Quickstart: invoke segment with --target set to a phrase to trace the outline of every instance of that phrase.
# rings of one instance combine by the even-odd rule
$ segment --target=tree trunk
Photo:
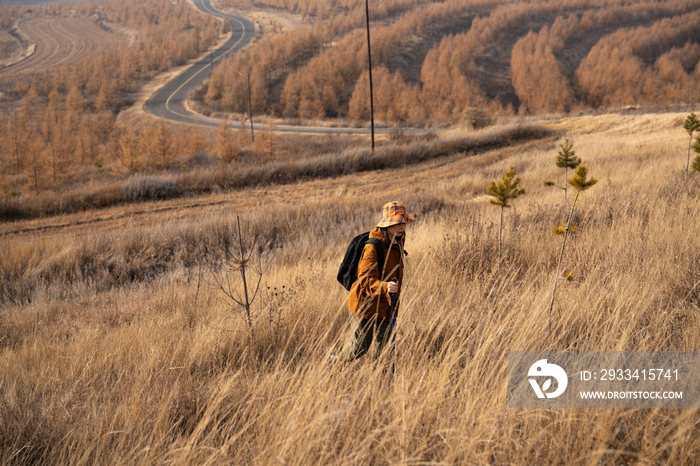
[[[564,238],[560,253],[560,256],[558,261],[557,270],[555,277],[555,282],[553,290],[552,297],[549,310],[549,319],[550,331],[551,329],[551,318],[556,292],[560,272],[560,268],[562,261],[566,242],[568,234],[570,228],[570,224],[572,216],[580,191],[577,191],[577,193],[569,215],[564,235]]]
[[[503,212],[504,206],[501,206],[500,218],[499,237],[499,248],[498,263],[499,268],[500,266],[502,248],[502,232],[503,216]]]
[[[252,337],[253,330],[253,326],[251,314],[250,310],[251,304],[249,298],[246,277],[245,271],[247,263],[247,255],[242,243],[242,236],[240,226],[240,220],[237,216],[237,222],[239,237],[239,251],[241,259],[240,269],[241,273],[244,291],[244,301],[245,317],[250,330]]]

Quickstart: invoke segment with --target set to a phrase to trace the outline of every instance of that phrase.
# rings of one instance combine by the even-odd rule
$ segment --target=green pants
[[[356,317],[353,313],[349,311],[351,324],[353,331],[353,335],[343,348],[340,355],[340,359],[344,361],[352,361],[364,355],[370,348],[373,339],[376,339],[378,346],[376,356],[378,357],[388,342],[391,336],[391,322],[372,319],[363,319]]]

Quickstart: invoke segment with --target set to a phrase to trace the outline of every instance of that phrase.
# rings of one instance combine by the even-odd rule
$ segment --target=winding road
[[[215,63],[230,53],[239,50],[250,42],[254,34],[254,25],[246,19],[224,14],[214,9],[211,5],[210,0],[192,0],[196,7],[206,13],[230,21],[233,31],[231,37],[226,43],[203,58],[179,75],[173,78],[155,93],[145,104],[145,110],[153,115],[160,116],[172,121],[201,124],[208,126],[220,126],[221,120],[207,117],[193,113],[186,109],[184,104],[187,96],[197,88],[204,80]]]
[[[254,25],[244,18],[228,15],[214,9],[209,0],[192,0],[196,7],[203,12],[230,21],[233,31],[231,38],[224,44],[208,56],[197,62],[180,75],[173,78],[155,93],[144,105],[145,111],[152,114],[172,121],[218,127],[223,120],[204,116],[189,111],[184,104],[188,95],[192,92],[204,81],[211,69],[217,62],[230,53],[237,51],[249,44],[254,34]],[[284,132],[322,134],[334,133],[339,134],[370,134],[371,130],[367,128],[340,128],[282,125],[275,125],[275,131]],[[406,128],[402,130],[405,134],[424,133],[428,130]],[[390,133],[393,129],[375,128],[375,134]],[[232,121],[231,126],[238,127],[239,123]]]

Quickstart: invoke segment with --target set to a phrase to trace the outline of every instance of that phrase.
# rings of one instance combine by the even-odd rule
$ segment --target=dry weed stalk
[[[597,183],[597,179],[593,178],[588,179],[588,170],[586,164],[579,166],[575,172],[575,176],[567,181],[576,191],[576,196],[572,205],[564,232],[564,237],[558,261],[553,291],[549,309],[549,320],[551,328],[551,316],[554,304],[558,281],[561,279],[570,279],[570,276],[562,277],[560,275],[563,256],[567,238],[569,233],[575,226],[571,225],[571,221],[576,203],[582,191],[585,191]],[[555,228],[555,233],[558,231]]]

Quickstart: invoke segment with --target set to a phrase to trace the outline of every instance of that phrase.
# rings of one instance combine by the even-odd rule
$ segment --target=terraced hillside
[[[92,17],[50,17],[28,18],[19,21],[13,32],[21,39],[22,45],[17,52],[0,63],[0,79],[16,79],[20,74],[49,70],[62,66],[124,43],[123,38],[99,27]]]

